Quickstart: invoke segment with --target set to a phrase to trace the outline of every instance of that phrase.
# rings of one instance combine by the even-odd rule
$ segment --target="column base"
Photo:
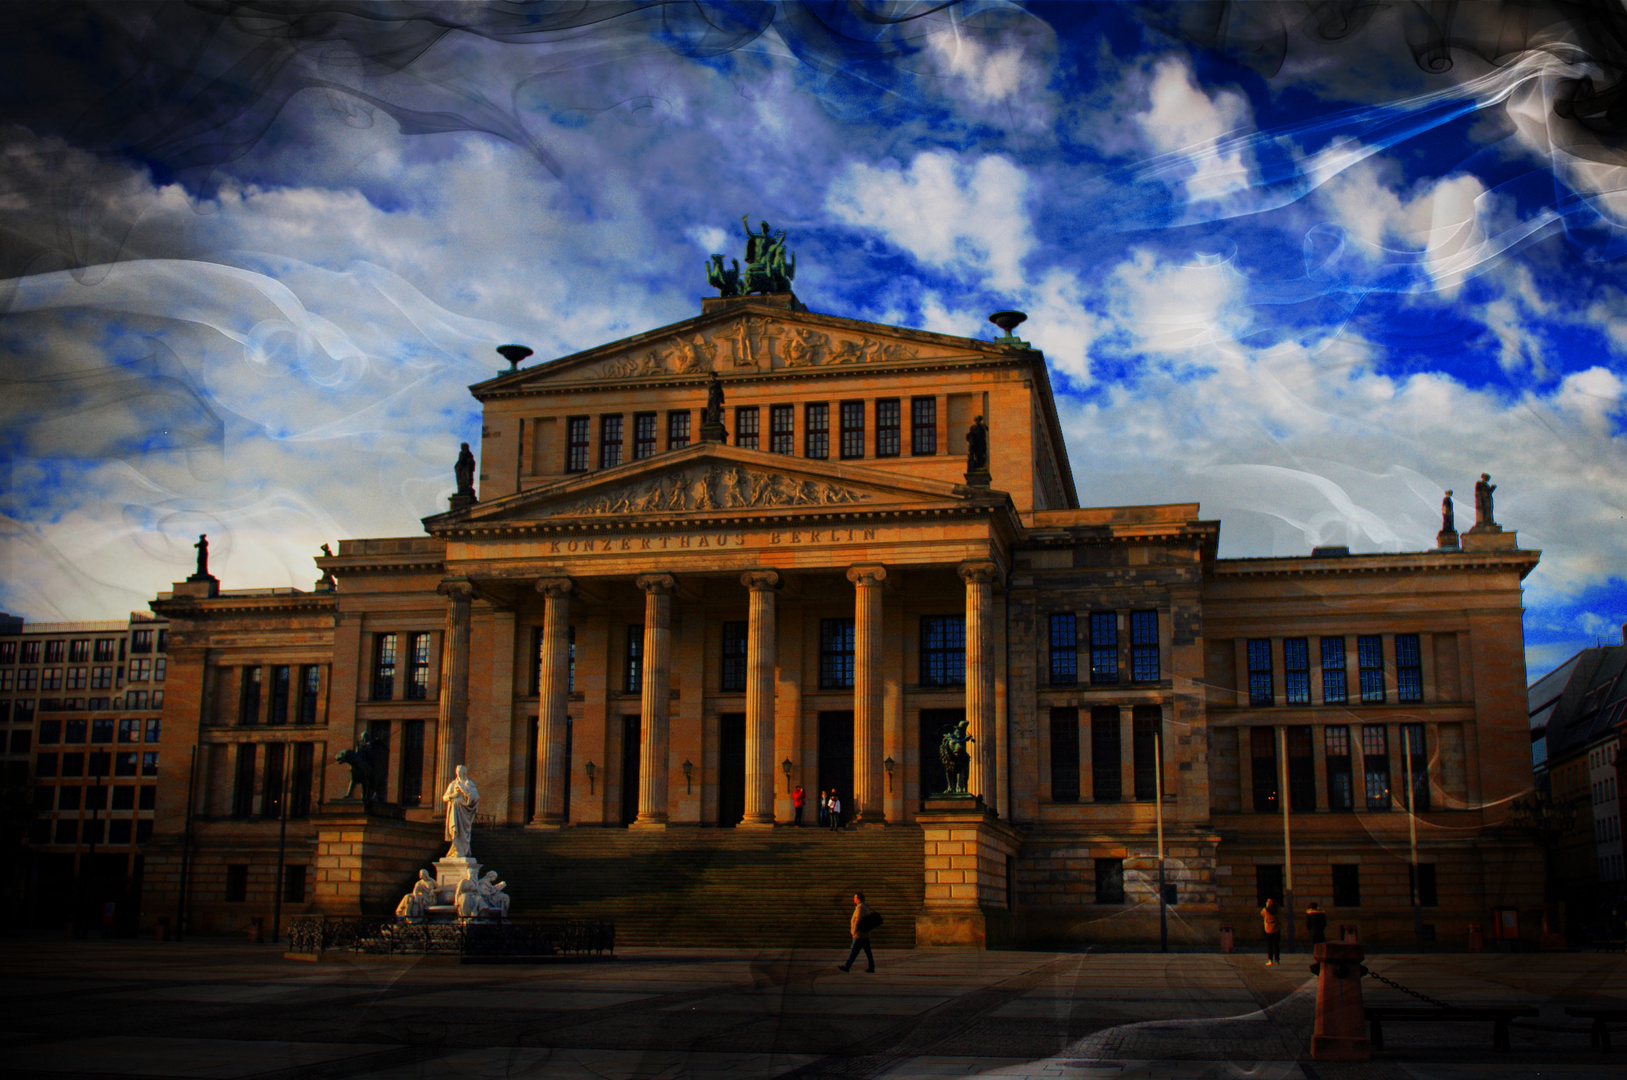
[[[567,827],[568,822],[561,818],[549,818],[551,819],[534,820],[526,823],[524,827],[529,830],[558,830]]]
[[[885,827],[888,822],[883,812],[876,810],[874,811],[862,811],[849,823],[849,827]]]
[[[627,827],[634,830],[666,830],[668,823],[666,817],[658,819],[650,819],[640,818],[631,823]]]
[[[757,830],[771,830],[777,827],[777,823],[771,818],[758,820],[743,819],[734,826],[738,829]]]

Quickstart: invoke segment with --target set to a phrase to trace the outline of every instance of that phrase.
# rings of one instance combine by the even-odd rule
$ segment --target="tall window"
[[[90,639],[78,639],[69,642],[68,659],[69,663],[87,663],[90,658]]]
[[[841,689],[852,688],[854,681],[854,664],[855,634],[854,619],[821,619],[820,636],[820,689]]]
[[[654,456],[657,448],[657,414],[652,412],[634,414],[634,433],[633,460],[639,460]]]
[[[296,818],[308,817],[310,811],[314,772],[314,743],[305,742],[295,744],[290,797],[289,816]]]
[[[17,655],[17,641],[5,641],[0,643],[0,664],[15,664]]]
[[[375,658],[372,691],[372,700],[388,700],[393,697],[394,689],[395,670],[397,661],[397,635],[393,633],[375,635]]]
[[[1428,769],[1428,757],[1424,724],[1403,724],[1400,729],[1403,742],[1403,769],[1407,769],[1406,758],[1410,756],[1410,765],[1412,792],[1412,808],[1416,811],[1426,811],[1430,809]]]
[[[964,616],[928,616],[921,619],[920,660],[920,682],[921,686],[944,687],[964,685],[966,644]]]
[[[18,662],[22,664],[36,664],[40,662],[40,642],[36,640],[21,642],[20,654]]]
[[[1160,679],[1158,624],[1158,615],[1156,611],[1138,611],[1130,613],[1132,682],[1154,682]]]
[[[825,459],[829,457],[829,409],[827,403],[807,403],[805,407],[804,446],[804,456],[811,459]]]
[[[912,456],[933,455],[937,453],[936,427],[936,397],[918,397],[912,399]]]
[[[44,662],[48,664],[60,664],[64,661],[65,644],[64,640],[48,640],[45,644]],[[98,652],[97,660],[111,659],[111,654],[105,657]]]
[[[1332,902],[1334,907],[1359,907],[1361,902],[1360,891],[1359,866],[1336,864],[1330,867],[1332,876]]]
[[[1162,722],[1162,708],[1156,705],[1136,705],[1133,710],[1132,748],[1135,797],[1136,801],[1154,801],[1158,798],[1159,732]]]
[[[1363,725],[1362,735],[1365,781],[1366,805],[1369,810],[1390,810],[1390,781],[1387,730],[1384,725]]]
[[[899,456],[901,449],[901,411],[899,399],[881,399],[876,402],[876,454],[877,458]]]
[[[1270,639],[1249,639],[1246,644],[1249,687],[1249,702],[1251,706],[1269,706],[1273,704],[1273,677]]]
[[[250,725],[258,723],[261,691],[262,672],[258,666],[242,668],[242,681],[239,704],[239,724]]]
[[[790,456],[794,452],[794,406],[789,404],[770,406],[770,440],[769,451]]]
[[[1310,693],[1308,640],[1303,638],[1284,639],[1285,698],[1287,705],[1310,705]]]
[[[1105,905],[1121,905],[1125,903],[1125,895],[1122,859],[1097,858],[1093,860],[1095,884],[1095,903]]]
[[[153,630],[148,629],[133,631],[131,639],[131,654],[148,654],[152,652],[153,646]]]
[[[1398,697],[1398,701],[1410,703],[1423,702],[1423,696],[1419,636],[1415,634],[1397,634],[1395,639]]]
[[[265,761],[261,794],[261,818],[278,818],[282,811],[284,776],[285,744],[280,742],[274,742],[265,744]]]
[[[624,684],[627,693],[641,693],[644,628],[642,624],[627,626],[625,675]]]
[[[252,816],[256,771],[256,743],[240,743],[236,748],[235,772],[231,813],[234,818],[245,818]]]
[[[601,416],[599,468],[604,469],[620,465],[622,457],[623,428],[623,417],[618,414]]]
[[[408,635],[408,665],[405,697],[412,700],[423,700],[428,697],[431,635],[425,632]]]
[[[590,439],[590,421],[588,417],[569,417],[566,423],[567,432],[565,469],[567,473],[582,472],[588,470]]]
[[[1117,612],[1092,612],[1090,618],[1091,684],[1110,684],[1118,682]]]
[[[1076,615],[1072,612],[1052,613],[1049,617],[1049,681],[1051,685],[1075,685],[1078,680],[1078,648]]]
[[[422,799],[422,778],[425,750],[424,720],[406,720],[402,725],[402,747],[398,785],[398,804],[404,807],[418,806]]]
[[[1413,893],[1413,900],[1417,905],[1427,907],[1438,906],[1438,890],[1435,864],[1416,864],[1410,868],[1409,878]]]
[[[845,401],[840,403],[840,458],[845,459],[858,459],[864,457],[865,439],[865,405],[863,401]]]
[[[1077,802],[1080,796],[1079,725],[1077,707],[1056,707],[1050,711],[1050,746],[1051,798],[1053,802]]]
[[[1343,637],[1324,638],[1321,641],[1323,696],[1325,704],[1343,704],[1347,702],[1346,667],[1345,641]]]
[[[1311,728],[1307,726],[1290,726],[1285,729],[1290,807],[1296,813],[1314,812],[1316,808],[1315,765]]]
[[[1366,703],[1383,703],[1385,698],[1382,639],[1379,635],[1358,636],[1358,656],[1361,702]]]
[[[1278,811],[1278,782],[1277,755],[1275,729],[1271,727],[1251,727],[1250,731],[1253,809],[1259,812]]]
[[[316,723],[318,698],[320,683],[320,667],[316,665],[305,665],[300,668],[300,685],[297,718],[297,724],[312,724]]]
[[[1097,802],[1120,802],[1122,797],[1122,753],[1120,739],[1120,718],[1118,706],[1098,706],[1091,709],[1091,729],[1093,799]]]
[[[270,695],[267,724],[282,725],[287,723],[290,692],[290,668],[284,664],[271,667],[271,678]]]
[[[742,406],[735,409],[735,445],[742,448],[759,449],[760,417],[759,406]]]
[[[1330,725],[1324,729],[1327,777],[1330,810],[1339,811],[1352,810],[1354,806],[1350,738],[1348,725]]]
[[[686,448],[690,443],[690,423],[691,415],[688,410],[668,412],[667,449],[672,450]]]
[[[748,621],[725,621],[722,626],[722,652],[720,668],[720,691],[725,692],[742,692],[746,691],[747,667],[747,649],[749,625]]]

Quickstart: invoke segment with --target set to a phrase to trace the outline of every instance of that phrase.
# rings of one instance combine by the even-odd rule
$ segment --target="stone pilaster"
[[[437,731],[437,752],[435,768],[435,787],[430,794],[431,806],[438,806],[441,794],[452,780],[457,765],[465,763],[465,744],[469,705],[469,669],[471,606],[476,594],[475,586],[466,579],[447,579],[436,590],[448,598],[443,645]]]
[[[746,787],[743,826],[770,826],[774,820],[775,771],[774,766],[774,683],[776,668],[776,625],[775,590],[781,579],[777,571],[764,569],[749,571],[741,576],[741,583],[750,590],[746,682]]]
[[[887,570],[881,566],[854,566],[847,571],[847,578],[855,585],[854,766],[854,790],[851,794],[855,824],[885,824],[882,757],[883,715],[882,610],[881,593]]]
[[[957,571],[965,582],[965,633],[966,637],[965,710],[969,734],[975,741],[970,748],[968,793],[982,797],[987,804],[997,805],[994,787],[994,697],[990,619],[993,584],[998,574],[993,563],[982,561],[962,563]]]
[[[537,580],[535,588],[545,599],[543,631],[539,651],[539,717],[536,772],[538,786],[534,823],[544,826],[566,825],[564,798],[567,763],[566,754],[569,654],[569,610],[573,582],[568,578],[545,578]]]
[[[672,592],[676,582],[669,574],[640,575],[635,583],[646,592],[642,678],[639,809],[633,827],[664,828],[667,822],[668,729],[671,639],[670,628]]]

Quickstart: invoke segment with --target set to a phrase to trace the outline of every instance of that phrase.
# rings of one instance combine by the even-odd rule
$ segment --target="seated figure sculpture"
[[[438,902],[438,892],[434,877],[426,870],[421,870],[419,880],[415,882],[411,891],[402,898],[397,907],[396,917],[410,919],[427,917],[428,908]]]
[[[496,871],[486,871],[478,885],[481,915],[503,919],[507,918],[511,898],[506,892],[506,882],[498,881]]]

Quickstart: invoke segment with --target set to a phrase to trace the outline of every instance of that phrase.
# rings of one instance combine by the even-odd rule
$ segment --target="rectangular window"
[[[17,690],[22,691],[34,691],[37,687],[38,669],[23,669],[17,673]]]
[[[16,663],[17,651],[17,641],[5,641],[0,643],[0,664],[12,664]]]
[[[901,452],[901,404],[899,399],[881,399],[876,402],[876,457],[898,457]]]
[[[148,654],[153,651],[153,631],[149,629],[132,631],[130,652],[134,655]]]
[[[408,635],[408,660],[407,683],[405,689],[407,700],[424,700],[428,698],[431,633],[421,632]]]
[[[64,742],[72,744],[82,744],[87,741],[88,723],[83,719],[70,719],[65,722],[65,731]]]
[[[1139,801],[1155,801],[1158,797],[1159,733],[1162,722],[1162,708],[1157,705],[1136,705],[1133,709],[1133,723],[1132,740],[1135,799]]]
[[[794,454],[794,406],[789,404],[770,406],[770,452],[789,455]]]
[[[667,412],[667,450],[683,449],[690,444],[691,422],[691,414],[688,410]]]
[[[1120,709],[1116,706],[1098,706],[1092,708],[1091,725],[1093,799],[1097,802],[1119,802],[1122,798],[1122,753],[1120,739]]]
[[[1258,812],[1274,812],[1280,809],[1278,802],[1278,766],[1275,728],[1270,727],[1250,727],[1253,809]]]
[[[78,821],[73,819],[60,819],[55,822],[54,837],[54,842],[58,844],[73,844],[77,842],[78,830]]]
[[[1078,654],[1077,621],[1073,612],[1052,613],[1049,617],[1049,684],[1054,685],[1075,685],[1078,680]]]
[[[407,720],[402,725],[402,746],[398,784],[398,804],[404,807],[417,807],[422,801],[422,777],[425,753],[424,720]]]
[[[1290,726],[1285,730],[1290,808],[1294,813],[1313,813],[1316,807],[1315,763],[1311,728],[1307,726]]]
[[[1412,891],[1412,900],[1417,906],[1430,907],[1438,906],[1438,890],[1435,864],[1417,864],[1410,867],[1409,884]]]
[[[1398,702],[1414,703],[1423,701],[1423,693],[1421,669],[1421,656],[1419,636],[1415,634],[1397,634],[1395,638]]]
[[[257,725],[259,718],[262,672],[258,666],[242,668],[242,682],[239,705],[239,723],[243,725]]]
[[[1256,904],[1262,907],[1268,899],[1275,900],[1280,904],[1284,896],[1284,877],[1282,864],[1255,864],[1256,890]]]
[[[566,449],[565,472],[569,473],[582,472],[588,469],[590,446],[590,419],[586,417],[569,417],[566,424]]]
[[[104,690],[111,689],[113,685],[114,669],[110,666],[99,666],[91,668],[90,689]]]
[[[45,642],[44,655],[44,664],[59,664],[64,662],[65,642],[61,640],[52,640]],[[111,657],[102,657],[99,652],[97,659],[110,659]]]
[[[57,809],[64,811],[77,812],[80,808],[84,789],[76,786],[70,786],[60,788]]]
[[[9,691],[13,689],[13,682],[16,673],[10,669],[0,669],[0,691]]]
[[[236,748],[236,762],[231,814],[237,818],[247,818],[252,816],[256,771],[256,745],[252,743],[240,743]]]
[[[1430,807],[1427,746],[1424,724],[1403,724],[1400,729],[1403,742],[1403,768],[1410,766],[1412,793],[1411,809],[1416,812],[1428,811]]]
[[[620,465],[622,458],[623,426],[623,418],[620,414],[600,416],[599,469],[611,468]]]
[[[827,459],[829,455],[829,411],[827,403],[809,403],[805,405],[804,444],[804,457],[812,459]]]
[[[725,693],[746,691],[748,622],[743,621],[727,621],[722,624],[722,651],[720,667],[720,690]]]
[[[61,760],[61,775],[66,778],[83,776],[85,767],[85,755],[79,751],[72,753],[63,753]]]
[[[140,721],[132,718],[121,718],[118,722],[117,742],[122,743],[134,743],[140,741]]]
[[[284,768],[286,749],[285,744],[278,742],[265,744],[266,749],[261,792],[261,806],[260,817],[265,818],[278,818],[282,812],[285,779]]]
[[[1118,682],[1118,662],[1117,617],[1116,612],[1092,612],[1090,618],[1091,684],[1112,684]]]
[[[271,681],[267,721],[268,725],[283,725],[287,723],[291,678],[291,668],[285,665],[278,665],[271,668]]]
[[[1157,682],[1160,678],[1158,624],[1157,611],[1136,611],[1130,613],[1132,682]]]
[[[1387,731],[1384,725],[1364,725],[1362,731],[1366,803],[1367,810],[1390,810],[1390,780]]]
[[[61,743],[61,720],[46,720],[39,723],[39,739],[42,744],[53,745]]]
[[[845,401],[840,403],[840,458],[845,459],[858,459],[864,457],[865,443],[865,403],[861,401]]]
[[[26,664],[38,664],[40,660],[40,642],[36,640],[21,642],[19,663]]]
[[[41,671],[40,687],[41,691],[60,691],[62,683],[62,668],[48,668]]]
[[[657,449],[657,413],[634,413],[634,437],[633,460],[641,460],[653,456]]]
[[[153,660],[153,681],[158,682],[162,682],[166,680],[167,662],[166,658],[160,657]]]
[[[966,641],[964,616],[925,616],[921,621],[920,654],[920,684],[924,687],[942,687],[961,686],[965,684]]]
[[[820,636],[820,689],[848,689],[853,687],[854,682],[855,628],[853,619],[821,619]]]
[[[307,866],[290,864],[284,866],[283,889],[283,899],[285,903],[299,904],[304,902],[306,881]]]
[[[87,669],[83,667],[67,668],[65,689],[72,691],[82,691],[86,689],[87,681]]]
[[[1273,702],[1274,685],[1270,639],[1249,639],[1246,646],[1249,687],[1249,702],[1251,706],[1271,706]]]
[[[912,456],[928,456],[937,454],[936,425],[936,397],[912,397]]]
[[[130,811],[135,809],[135,787],[131,785],[119,785],[113,789],[112,809],[116,811]]]
[[[1325,704],[1343,704],[1347,702],[1346,667],[1345,642],[1343,637],[1321,638],[1323,697]]]
[[[1098,858],[1093,860],[1094,864],[1095,892],[1095,903],[1105,905],[1121,905],[1125,903],[1123,859]]]
[[[141,751],[141,776],[146,777],[156,777],[158,773],[158,751]]]
[[[150,680],[151,674],[151,660],[147,659],[131,660],[128,669],[129,673],[128,682],[145,682]]]
[[[158,743],[161,739],[161,718],[149,718],[144,721],[143,741],[147,743]]]
[[[1359,865],[1336,865],[1331,866],[1332,878],[1332,902],[1334,907],[1360,907],[1360,888]]]
[[[140,788],[138,799],[138,809],[144,811],[151,811],[156,809],[156,785],[145,785]]]
[[[371,696],[373,700],[390,700],[393,696],[396,664],[397,660],[397,636],[393,633],[375,635],[374,671]]]
[[[1300,638],[1284,639],[1285,699],[1287,705],[1310,705],[1310,692],[1308,639]]]
[[[1079,728],[1078,709],[1070,707],[1057,707],[1050,710],[1050,745],[1051,801],[1062,803],[1077,803],[1080,795]]]
[[[743,406],[735,408],[735,445],[740,448],[759,449],[760,421],[760,411],[758,406]]]
[[[1361,703],[1383,703],[1385,698],[1382,639],[1379,635],[1358,636],[1358,657]]]
[[[644,627],[641,623],[627,626],[625,679],[624,684],[627,693],[639,693],[642,689],[642,671]]]
[[[69,642],[68,663],[85,663],[89,661],[90,645],[89,639],[79,639]]]
[[[305,665],[300,668],[300,685],[298,709],[296,722],[302,724],[312,724],[316,723],[318,699],[320,684],[320,667],[316,665]]]
[[[248,868],[247,864],[231,864],[226,867],[226,879],[224,901],[230,903],[241,903],[247,900],[247,888]]]
[[[314,772],[315,743],[299,743],[294,745],[294,761],[290,795],[289,816],[295,818],[304,818],[309,816]],[[143,788],[144,792],[155,789]]]
[[[54,753],[41,753],[36,756],[36,768],[35,773],[37,778],[52,778],[58,775],[58,754]]]
[[[157,652],[167,652],[168,629],[158,629],[155,647]]]

